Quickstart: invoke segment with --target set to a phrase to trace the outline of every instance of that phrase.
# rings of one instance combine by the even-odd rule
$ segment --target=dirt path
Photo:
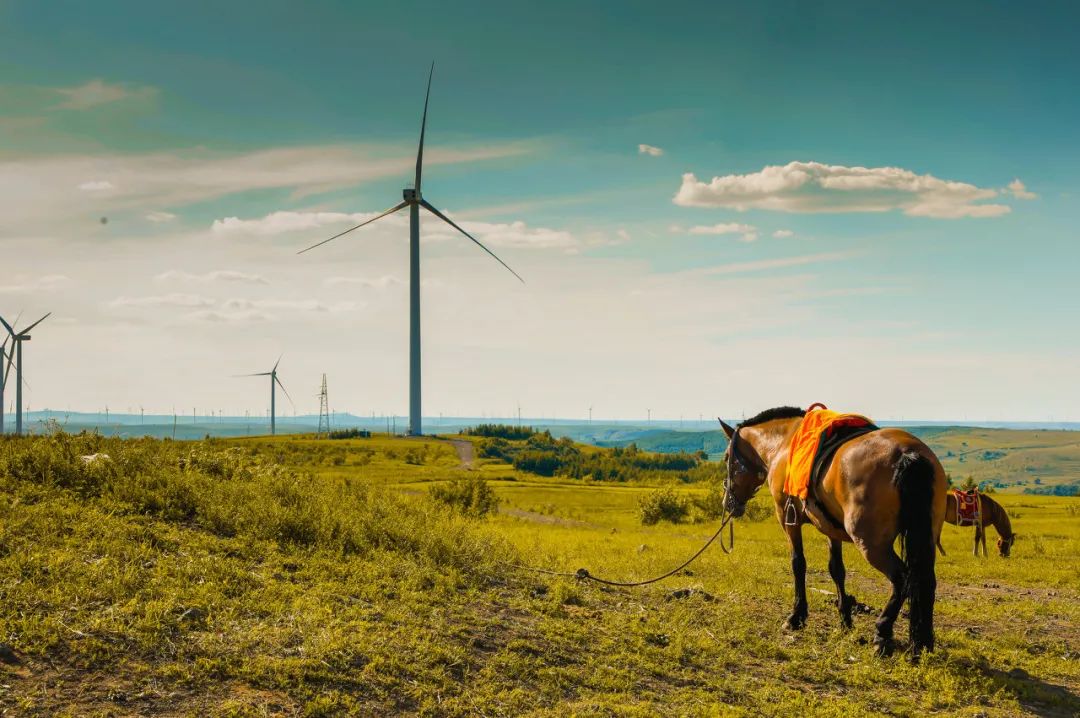
[[[466,440],[454,439],[448,439],[447,442],[453,446],[458,456],[460,463],[460,468],[465,469],[471,469],[473,464],[474,456],[474,447],[472,443]]]

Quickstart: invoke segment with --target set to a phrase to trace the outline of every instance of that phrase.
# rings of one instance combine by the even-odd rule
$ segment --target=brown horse
[[[842,541],[853,542],[869,563],[891,580],[892,594],[876,622],[875,643],[881,656],[893,651],[893,626],[906,598],[910,603],[910,640],[913,657],[934,647],[933,616],[936,585],[934,549],[944,523],[947,486],[946,475],[934,453],[916,437],[898,429],[878,429],[849,440],[838,449],[818,485],[812,488],[806,502],[783,493],[792,436],[806,412],[790,406],[765,411],[734,428],[721,421],[728,438],[725,508],[738,518],[756,491],[767,481],[775,503],[777,516],[789,540],[795,587],[795,605],[784,626],[795,630],[804,627],[808,614],[805,582],[806,562],[803,549],[802,524],[809,522],[830,540],[829,571],[836,585],[841,622],[845,628],[851,627],[855,599],[844,591],[845,571],[842,555]],[[898,536],[906,558],[902,559],[893,548]],[[791,500],[798,510],[787,509]]]
[[[980,543],[984,557],[988,555],[986,544],[986,524],[992,524],[999,535],[997,546],[1001,557],[1008,558],[1017,535],[1012,531],[1011,522],[1005,509],[997,502],[985,494],[979,493],[981,520],[975,524],[975,535],[973,555],[978,556]],[[950,491],[947,496],[945,522],[951,524],[960,526],[957,520],[957,501],[955,495]],[[939,542],[938,547],[943,555],[945,553]]]

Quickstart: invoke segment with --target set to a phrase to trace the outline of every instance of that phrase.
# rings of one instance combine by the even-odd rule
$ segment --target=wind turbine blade
[[[260,376],[270,376],[272,372],[264,372],[262,373],[257,373],[236,375],[232,375],[232,378],[238,378]]]
[[[408,202],[402,201],[402,202],[378,215],[336,235],[297,252],[297,254],[302,254],[313,249],[329,242],[346,234],[395,212],[407,206]]]
[[[295,410],[295,405],[293,401],[285,388],[279,378],[275,374],[274,379],[278,385],[289,400]]]
[[[451,220],[425,200],[421,199],[420,204],[432,213],[456,229],[471,240],[491,256],[509,271],[524,284],[525,280],[482,243]]]
[[[283,355],[284,354],[280,354],[278,360],[276,361],[271,373],[276,371],[279,364]]]
[[[434,63],[433,61],[429,72],[429,76],[422,119],[422,124],[415,173],[415,189],[418,195],[421,189],[423,151],[426,127],[426,114],[427,114],[431,83],[433,74]]]
[[[24,334],[27,333],[51,315],[51,311],[29,326],[20,331]]]
[[[13,337],[15,334],[13,327],[4,320],[3,317],[0,317],[0,321],[9,334]],[[5,342],[6,345],[6,339]]]

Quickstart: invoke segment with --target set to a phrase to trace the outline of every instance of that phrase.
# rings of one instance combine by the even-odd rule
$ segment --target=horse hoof
[[[795,614],[791,614],[785,621],[783,625],[784,629],[789,630],[800,630],[806,625],[806,616]]]
[[[883,658],[891,656],[894,650],[895,646],[894,640],[891,638],[876,637],[874,641],[876,649],[877,656]]]

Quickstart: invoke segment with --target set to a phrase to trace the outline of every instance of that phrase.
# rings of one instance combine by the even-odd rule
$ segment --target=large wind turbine
[[[0,321],[14,342],[8,355],[7,368],[3,373],[3,382],[5,382],[10,372],[12,361],[14,361],[16,368],[16,435],[21,435],[23,418],[22,406],[23,370],[22,343],[31,339],[30,331],[49,316],[51,311],[24,329],[17,331],[0,316]],[[2,401],[2,389],[0,389],[0,401]]]
[[[270,382],[270,418],[271,434],[276,435],[276,387],[279,386],[292,404],[291,399],[277,375],[277,369],[281,359],[280,355],[272,370],[268,372],[239,375],[236,376],[241,377],[266,376],[271,377]]]
[[[415,172],[414,186],[403,189],[403,201],[373,218],[367,220],[330,238],[297,252],[301,254],[409,206],[410,213],[410,382],[409,405],[409,434],[422,435],[421,394],[421,344],[420,321],[420,242],[419,209],[423,207],[461,233],[490,255],[523,283],[523,279],[495,254],[478,240],[455,223],[422,197],[421,187],[426,120],[434,63],[432,63],[427,86]]]

